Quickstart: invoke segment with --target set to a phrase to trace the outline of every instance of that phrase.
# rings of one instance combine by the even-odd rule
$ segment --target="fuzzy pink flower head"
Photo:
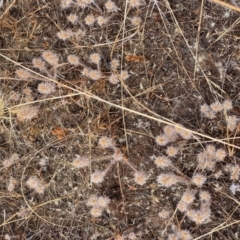
[[[88,199],[86,203],[87,206],[93,206],[91,207],[98,206],[98,196],[94,194],[95,195],[91,195]]]
[[[60,58],[56,55],[58,54],[56,54],[51,51],[46,51],[42,53],[42,55],[43,59],[51,65],[54,66],[58,65],[59,59]]]
[[[199,153],[198,152],[197,158],[198,166],[197,164],[198,168],[198,169],[202,170],[206,169],[212,171],[216,168],[215,167],[216,161],[212,158],[210,158],[206,151],[204,151]]]
[[[7,168],[8,167],[12,166],[13,164],[17,163],[21,160],[18,154],[16,153],[12,154],[9,158],[6,158],[6,159],[2,161],[3,166]]]
[[[108,81],[112,84],[115,85],[119,83],[119,76],[116,74],[112,74],[108,77]]]
[[[131,8],[139,8],[141,6],[146,5],[145,1],[143,0],[129,0],[129,4]]]
[[[7,185],[7,189],[9,192],[13,192],[17,183],[18,183],[17,179],[16,179],[12,177],[11,177]]]
[[[85,18],[84,20],[87,25],[90,26],[91,26],[95,23],[96,19],[93,14],[88,14]]]
[[[210,145],[207,145],[205,152],[207,154],[207,158],[210,159],[214,159],[215,157],[216,151],[216,147],[212,144],[208,144]]]
[[[70,7],[73,2],[73,0],[61,0],[61,7],[62,9],[66,9]]]
[[[176,129],[172,126],[168,126],[168,125],[163,128],[164,135],[166,135],[171,142],[176,141],[177,137],[178,138]]]
[[[107,12],[117,12],[118,10],[117,6],[116,5],[113,1],[109,0],[105,3],[105,7],[107,10]]]
[[[172,166],[172,163],[170,159],[166,156],[158,156],[160,157],[156,157],[155,161],[154,161],[157,167],[163,168],[161,169],[167,168]]]
[[[211,110],[209,106],[210,105],[205,104],[201,105],[200,110],[200,111],[203,115],[207,115]]]
[[[103,182],[105,175],[106,177],[106,172],[104,171],[95,171],[91,176],[91,182],[97,184],[98,184]]]
[[[73,24],[74,24],[78,21],[78,17],[77,14],[74,14],[72,13],[67,16],[67,20]]]
[[[81,155],[76,155],[76,156],[72,163],[72,166],[77,169],[86,167],[90,165],[90,161],[87,157],[79,156]]]
[[[227,116],[226,120],[227,124],[227,128],[230,129],[228,130],[232,132],[233,131],[236,129],[237,125],[239,122],[239,118],[238,118],[234,115],[230,116]]]
[[[171,187],[171,186],[181,182],[183,182],[181,178],[176,175],[172,173],[163,173],[159,175],[157,179],[158,184],[159,184],[164,187]]]
[[[104,209],[100,207],[96,206],[98,207],[93,207],[90,212],[92,216],[97,218],[101,216],[103,212]]]
[[[134,173],[134,180],[138,185],[142,186],[146,183],[147,179],[147,176],[145,172],[141,171],[138,171]]]
[[[18,120],[22,122],[28,120],[30,120],[37,117],[38,115],[38,109],[40,109],[36,106],[27,105],[23,106],[22,106],[15,110],[14,111],[17,115]]]
[[[40,179],[35,176],[30,176],[26,183],[26,184],[29,188],[35,190],[37,193],[42,194],[44,193],[45,189],[45,185]]]
[[[201,104],[200,111],[204,117],[211,119],[214,119],[216,116],[217,111],[216,113],[216,111],[212,110],[213,109],[206,104],[203,104],[202,106]]]
[[[158,216],[162,219],[168,219],[170,217],[170,213],[171,213],[169,210],[163,209],[158,213]]]
[[[41,71],[46,71],[46,62],[44,61],[40,58],[34,58],[32,61],[33,66]]]
[[[101,27],[103,27],[103,25],[106,25],[108,21],[108,18],[102,16],[98,16],[97,19],[97,24]]]
[[[100,71],[96,70],[89,69],[88,77],[91,79],[96,81],[102,78],[102,73]]]
[[[232,101],[230,100],[225,100],[222,104],[223,109],[227,111],[232,109],[233,108]]]
[[[68,29],[64,30],[60,30],[57,34],[57,35],[59,39],[64,41],[70,38],[74,35],[72,30],[71,29]]]
[[[98,142],[98,145],[102,148],[114,148],[115,146],[115,145],[112,139],[108,137],[104,136],[100,138]]]
[[[91,62],[97,64],[95,65],[99,65],[101,60],[101,57],[99,53],[94,53],[90,55],[90,60]]]
[[[224,149],[220,148],[216,150],[215,155],[215,160],[219,162],[224,161],[224,160],[227,155],[227,153]]]
[[[191,220],[197,224],[195,225],[200,225],[206,223],[209,219],[209,214],[208,212],[204,212],[200,210],[196,210],[190,209],[192,210],[187,211],[187,215],[189,218]]]
[[[92,5],[90,4],[94,1],[92,0],[76,0],[76,3],[79,7],[83,9],[90,5]]]
[[[86,35],[86,31],[81,29],[77,29],[74,33],[73,31],[73,37],[75,37],[77,41],[81,41],[79,40]]]
[[[135,16],[130,19],[131,23],[134,27],[136,27],[140,26],[140,25],[142,21],[142,19],[140,17],[136,16]]]
[[[168,144],[169,143],[169,139],[168,136],[164,135],[166,134],[160,134],[162,135],[158,135],[155,139],[157,144],[161,146],[164,146]]]
[[[185,201],[184,202],[189,205],[192,204],[195,199],[196,191],[192,190],[188,190],[190,189],[186,190],[181,199],[181,201]]]
[[[228,166],[230,174],[230,179],[234,181],[238,181],[239,180],[240,172],[240,166],[237,164],[232,164]]]
[[[190,230],[181,230],[180,233],[181,239],[184,240],[193,240],[193,237],[189,231]]]
[[[177,209],[181,212],[184,213],[188,210],[189,206],[190,205],[185,202],[181,200],[180,200],[177,205]]]
[[[97,205],[98,206],[104,209],[107,208],[108,208],[109,202],[110,204],[110,199],[108,197],[104,197],[102,196],[98,198]]]
[[[179,150],[179,148],[177,147],[172,146],[168,146],[166,150],[167,155],[170,157],[175,157],[177,154]]]
[[[68,62],[69,63],[72,65],[77,66],[80,64],[79,57],[73,54],[70,55],[69,54],[67,58]]]
[[[217,101],[215,102],[210,105],[210,108],[213,112],[217,113],[222,111],[223,109],[223,107],[221,103]]]
[[[43,82],[39,84],[37,89],[39,93],[46,95],[53,93],[56,91],[56,87],[55,83],[51,82]]]
[[[204,190],[201,190],[199,194],[200,200],[204,202],[210,202],[211,200],[211,196],[209,192]]]
[[[127,80],[130,76],[127,70],[122,70],[120,74],[119,73],[119,78],[123,80],[123,81]]]
[[[27,80],[31,78],[32,76],[32,74],[28,71],[24,69],[20,68],[21,69],[17,69],[15,72],[18,78],[20,79]]]
[[[192,134],[191,131],[189,131],[186,129],[181,128],[177,127],[175,127],[176,132],[182,137],[182,138],[187,140],[192,138]]]
[[[125,160],[124,159],[124,154],[122,153],[120,149],[116,148],[114,149],[114,153],[112,157],[113,159],[113,161],[118,162]]]
[[[111,69],[112,71],[116,71],[117,69],[120,65],[120,61],[118,59],[114,58],[111,60]]]
[[[192,183],[197,186],[200,187],[202,187],[204,183],[205,183],[207,179],[206,176],[202,175],[204,174],[196,173],[192,178]]]

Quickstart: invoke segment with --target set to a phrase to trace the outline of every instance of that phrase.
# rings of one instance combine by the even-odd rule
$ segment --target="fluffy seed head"
[[[120,65],[120,61],[117,59],[115,58],[111,60],[111,70],[116,71],[117,69]]]
[[[68,55],[67,59],[70,64],[76,66],[78,66],[80,62],[79,59],[79,57],[73,54],[72,55]]]
[[[232,101],[230,100],[225,100],[222,104],[223,109],[227,111],[232,109],[233,108]]]
[[[50,64],[50,65],[55,66],[58,64],[59,58],[57,55],[58,54],[56,54],[51,51],[46,51],[42,53],[42,56],[44,60]]]
[[[129,4],[131,8],[137,8],[141,6],[147,4],[143,1],[145,0],[129,0]]]
[[[105,7],[107,10],[107,12],[117,12],[118,10],[117,6],[116,5],[113,1],[109,0],[105,3]]]
[[[93,207],[90,212],[93,217],[97,217],[96,218],[101,216],[103,211],[104,210],[100,207]]]
[[[127,72],[129,71],[124,70],[123,69],[119,75],[120,79],[122,79],[124,81],[130,77],[129,73]]]
[[[98,18],[97,16],[97,22],[100,27],[102,27],[102,26],[107,24],[108,20],[108,18],[104,18],[103,16],[99,16]]]
[[[96,53],[94,53],[90,55],[90,61],[98,65],[100,64],[100,60],[101,60],[100,54]]]
[[[70,14],[67,16],[67,20],[73,24],[75,24],[78,20],[78,16],[75,14]]]
[[[96,19],[94,16],[95,15],[89,14],[88,14],[84,20],[87,25],[90,26],[91,26],[95,23]]]
[[[204,190],[201,190],[199,194],[200,198],[201,201],[206,202],[210,202],[211,200],[211,196],[209,192]]]
[[[115,85],[119,83],[119,78],[117,74],[111,74],[108,78],[108,80],[110,83]]]
[[[162,209],[158,214],[159,217],[163,219],[168,219],[170,216],[170,211],[166,210],[167,209]]]
[[[175,129],[178,134],[184,139],[189,140],[187,139],[191,139],[192,135],[192,133],[191,132],[181,128],[177,127]]]
[[[142,21],[142,19],[140,17],[136,16],[134,18],[133,16],[130,20],[132,25],[136,27],[140,25]]]
[[[41,71],[45,71],[46,69],[46,65],[45,61],[44,61],[40,58],[34,58],[32,61],[32,63],[34,67],[39,69]]]
[[[161,146],[164,146],[168,144],[169,142],[169,138],[164,134],[160,134],[162,135],[158,135],[155,139],[157,144]]]
[[[112,139],[108,137],[103,136],[103,137],[100,138],[98,142],[98,145],[102,148],[111,148],[115,147],[115,144],[114,144]]]
[[[17,69],[15,72],[18,78],[20,79],[27,80],[31,78],[32,76],[32,74],[28,71],[24,69],[20,68],[21,69]]]
[[[239,118],[238,118],[234,115],[230,116],[227,116],[226,120],[227,122],[227,126],[228,128],[231,132],[235,130],[239,121]]]
[[[172,186],[173,185],[178,184],[176,183],[181,182],[181,179],[176,175],[172,173],[163,173],[159,175],[157,179],[158,184],[162,185],[163,187],[167,187],[167,188]]]
[[[45,189],[45,185],[40,179],[35,176],[30,176],[26,183],[27,186],[31,189],[35,190],[37,193],[42,194],[44,193]]]
[[[102,197],[102,196],[98,198],[97,205],[98,206],[104,209],[107,208],[110,202],[110,199],[107,197]]]
[[[170,157],[175,157],[177,154],[179,150],[179,148],[177,147],[172,146],[168,146],[166,150],[167,155]]]
[[[191,234],[188,230],[181,230],[180,233],[181,239],[184,240],[193,240],[193,238]]]
[[[162,168],[162,169],[172,166],[172,162],[171,161],[168,157],[164,156],[160,156],[156,158],[154,162],[155,162],[156,166]]]
[[[37,117],[38,113],[38,108],[37,106],[25,105],[26,106],[22,106],[15,110],[12,111],[17,114],[17,116],[18,120],[22,122],[28,120],[30,120]]]
[[[207,158],[210,159],[214,159],[215,158],[216,150],[215,146],[212,144],[208,144],[210,145],[207,145],[205,152],[207,154]]]
[[[181,200],[180,200],[178,204],[177,205],[177,209],[182,212],[184,212],[182,213],[186,212],[189,206],[190,205],[185,202]]]
[[[115,148],[114,150],[114,154],[112,155],[113,161],[120,162],[118,161],[123,161],[124,159],[124,154],[119,150],[121,149]]]
[[[74,35],[72,30],[71,29],[68,29],[64,30],[60,30],[57,34],[57,35],[59,39],[64,41],[70,38]]]
[[[147,177],[147,175],[142,171],[138,171],[134,173],[134,180],[138,185],[142,186],[146,183]]]
[[[91,195],[87,201],[86,204],[88,206],[92,206],[93,207],[98,205],[98,196],[96,195]]]
[[[91,176],[91,182],[94,183],[98,184],[102,182],[103,181],[106,174],[106,172],[104,171],[95,171]]]
[[[92,2],[92,0],[76,0],[76,4],[81,8],[83,9],[90,5]]]
[[[39,84],[37,89],[39,93],[46,95],[53,93],[56,91],[56,87],[55,83],[51,82],[43,82]]]
[[[89,78],[96,81],[102,78],[102,73],[100,71],[96,70],[91,70],[90,68],[88,75]]]
[[[211,110],[216,113],[217,113],[223,110],[223,107],[221,103],[217,101],[213,103],[210,105]]]
[[[224,149],[220,148],[216,150],[215,157],[216,161],[220,161],[218,162],[223,161],[224,161],[224,160],[227,155],[227,153]]]
[[[199,187],[203,187],[201,186],[206,182],[207,178],[203,175],[199,173],[197,173],[193,176],[192,181],[192,183]]]
[[[186,190],[181,199],[181,201],[182,201],[189,205],[190,204],[192,204],[195,199],[195,197],[196,191],[192,190]]]
[[[166,125],[163,129],[164,134],[168,137],[169,141],[173,142],[174,141],[177,139],[177,133],[176,129],[172,126],[170,126]]]
[[[72,0],[61,0],[61,7],[62,9],[66,9],[70,7],[73,2]]]
[[[90,162],[88,158],[87,157],[79,156],[81,155],[76,155],[75,159],[73,160],[72,165],[74,168],[78,168],[77,169],[86,167],[90,165]]]

